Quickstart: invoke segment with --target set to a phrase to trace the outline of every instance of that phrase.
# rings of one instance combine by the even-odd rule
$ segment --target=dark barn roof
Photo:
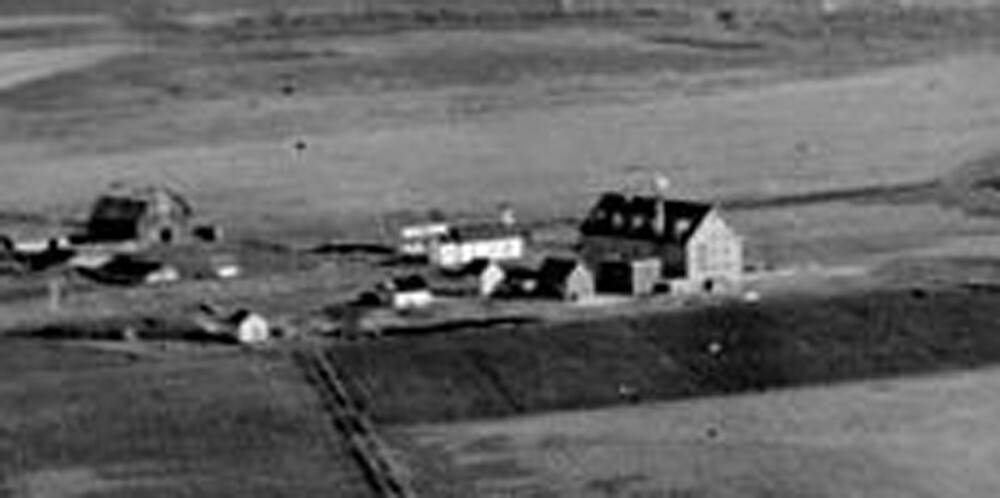
[[[543,262],[538,272],[539,279],[546,282],[560,282],[566,280],[581,263],[575,259],[561,258],[546,258]]]
[[[147,188],[125,193],[111,193],[99,197],[92,208],[87,225],[87,234],[93,238],[104,240],[124,240],[139,237],[139,227],[145,217],[152,216],[170,216],[184,218],[192,216],[193,210],[190,204],[180,195],[170,190],[159,188]]]
[[[495,263],[491,260],[484,258],[479,258],[473,260],[460,270],[460,274],[467,276],[478,276],[482,274]]]
[[[579,229],[584,236],[606,236],[646,240],[661,243],[685,243],[713,208],[710,204],[661,199],[656,197],[638,196],[630,197],[617,193],[608,193],[603,195],[592,209]]]
[[[419,275],[411,275],[409,276],[397,277],[392,279],[392,289],[398,292],[403,292],[420,291],[429,289],[429,285],[425,278]]]
[[[148,204],[145,200],[127,197],[107,196],[103,196],[98,199],[91,214],[91,223],[104,220],[127,221],[137,221],[145,214]]]

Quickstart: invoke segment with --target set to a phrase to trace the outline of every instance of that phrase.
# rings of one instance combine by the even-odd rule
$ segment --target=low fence
[[[303,369],[309,382],[318,393],[324,409],[331,419],[337,430],[348,444],[351,454],[355,458],[371,488],[381,498],[416,498],[415,493],[389,456],[387,447],[378,435],[369,417],[351,398],[337,369],[319,352],[301,352],[296,352],[296,360]]]

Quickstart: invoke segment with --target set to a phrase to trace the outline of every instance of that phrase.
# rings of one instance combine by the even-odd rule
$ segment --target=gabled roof
[[[695,233],[702,222],[715,207],[709,204],[675,200],[670,200],[649,196],[628,196],[618,193],[607,193],[602,195],[579,228],[584,236],[604,236],[636,239],[667,244],[684,243]]]
[[[179,194],[171,190],[157,187],[149,187],[126,192],[116,192],[107,194],[98,198],[91,212],[91,223],[100,220],[129,221],[138,221],[151,209],[160,209],[164,206],[168,206],[175,213],[185,217],[190,217],[193,213],[193,209],[186,199]]]
[[[558,282],[563,281],[573,273],[582,263],[578,260],[566,258],[546,258],[543,262],[538,272],[539,279],[546,282]]]
[[[248,309],[244,308],[239,308],[231,315],[225,320],[229,324],[237,326],[241,324],[246,320],[252,317],[258,317],[262,318],[260,315]]]
[[[129,197],[109,196],[102,196],[96,202],[91,214],[91,223],[104,220],[127,221],[139,221],[144,215],[148,207],[148,203],[143,200]]]
[[[459,242],[491,240],[525,236],[523,232],[519,227],[497,222],[492,223],[480,223],[459,225],[451,227],[445,239],[449,241]]]
[[[489,267],[498,266],[496,263],[489,259],[483,258],[479,258],[470,262],[461,269],[459,273],[468,276],[478,276],[484,273]]]
[[[391,282],[391,290],[398,292],[406,292],[426,290],[429,289],[429,284],[424,277],[417,275],[406,276],[393,278]]]

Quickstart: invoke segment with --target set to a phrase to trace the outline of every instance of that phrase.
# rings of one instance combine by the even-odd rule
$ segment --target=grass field
[[[368,497],[367,485],[317,409],[317,400],[302,382],[298,370],[279,358],[245,356],[223,351],[201,355],[161,355],[159,360],[89,349],[83,344],[7,339],[0,344],[1,370],[0,394],[0,495],[16,497],[101,496],[323,496]]]
[[[902,380],[885,380],[817,389],[797,390],[750,396],[523,417],[457,424],[421,426],[399,430],[399,437],[413,452],[412,462],[426,471],[425,493],[434,496],[572,496],[576,497],[651,496],[696,498],[735,497],[941,497],[970,498],[996,495],[1000,485],[993,470],[1000,455],[995,438],[999,409],[994,395],[1000,381],[996,368],[967,373]]]
[[[761,391],[794,386],[955,370],[988,365],[1000,359],[1000,345],[993,333],[999,321],[992,311],[999,297],[991,292],[925,291],[916,294],[884,291],[821,298],[783,298],[759,305],[729,305],[654,315],[559,325],[521,325],[508,330],[445,334],[332,347],[329,352],[378,423],[405,423],[497,417],[548,410],[568,410],[628,402],[632,398],[645,401]],[[721,354],[709,351],[713,342],[722,347]]]
[[[625,185],[637,164],[669,174],[681,195],[717,197],[767,195],[932,179],[992,150],[998,102],[994,91],[1000,70],[992,56],[982,53],[993,18],[986,14],[968,29],[920,18],[907,30],[889,20],[840,19],[827,37],[819,26],[764,26],[746,36],[763,40],[763,49],[702,49],[663,43],[660,28],[571,27],[525,30],[407,32],[376,36],[308,36],[286,40],[220,43],[210,37],[142,46],[142,51],[103,62],[92,69],[60,74],[0,93],[0,132],[9,139],[0,145],[5,158],[0,180],[16,187],[0,192],[0,207],[71,214],[113,179],[164,181],[185,190],[200,205],[240,227],[285,236],[314,237],[370,229],[379,212],[439,208],[454,212],[485,212],[504,199],[515,203],[527,218],[580,214],[598,190]],[[966,55],[900,68],[896,64],[952,50]],[[820,81],[814,79],[888,66],[892,68],[859,76]]]

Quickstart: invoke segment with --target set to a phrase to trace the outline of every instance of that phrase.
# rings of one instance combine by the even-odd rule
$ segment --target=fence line
[[[326,356],[317,351],[299,351],[295,353],[296,362],[303,368],[307,379],[317,392],[325,410],[330,417],[335,427],[348,444],[351,454],[357,461],[369,484],[378,496],[384,498],[417,498],[415,493],[388,453],[387,446],[378,435],[370,418],[354,401],[347,390],[342,376]]]

